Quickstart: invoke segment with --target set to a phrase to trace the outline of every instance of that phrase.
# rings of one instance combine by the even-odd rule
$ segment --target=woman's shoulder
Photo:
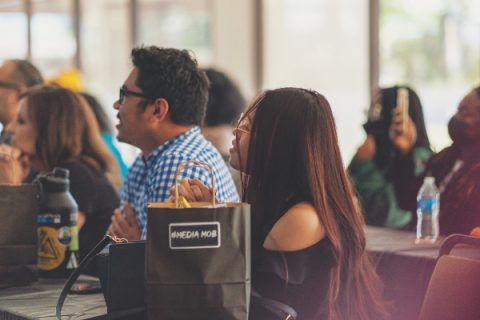
[[[82,161],[80,160],[73,160],[75,161],[70,161],[62,164],[60,167],[64,168],[69,170],[70,175],[69,173],[70,178],[74,177],[77,178],[91,178],[92,174],[94,173],[94,169]]]
[[[117,192],[109,181],[105,175],[99,173],[87,163],[79,160],[64,164],[62,167],[70,171],[69,179],[70,181],[70,191],[77,202],[80,210],[87,214],[92,213],[97,206],[107,207],[110,206],[113,208],[118,206],[119,198]]]
[[[264,248],[268,250],[279,251],[295,251],[304,249],[317,243],[325,237],[325,230],[323,225],[320,220],[318,213],[314,206],[308,202],[301,202],[292,206],[275,224],[266,238],[264,244]]]
[[[81,175],[91,171],[89,169],[82,161],[78,160],[72,160],[74,161],[70,161],[60,164],[59,167],[66,169],[69,171],[69,176],[76,175]]]
[[[78,184],[83,186],[87,184],[92,186],[93,188],[98,185],[102,185],[108,182],[106,175],[100,172],[95,168],[87,162],[80,160],[76,160],[63,164],[61,167],[69,170],[69,177],[71,185],[76,185]]]

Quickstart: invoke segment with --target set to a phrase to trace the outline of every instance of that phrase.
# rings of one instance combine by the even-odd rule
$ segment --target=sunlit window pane
[[[0,3],[0,33],[1,37],[0,46],[0,61],[9,58],[26,58],[28,49],[27,38],[27,17],[24,11],[23,1],[19,0],[2,0]]]
[[[83,21],[81,37],[82,43],[82,67],[86,81],[86,85],[87,89],[102,97],[111,104],[117,97],[118,93],[118,89],[122,84],[131,66],[130,59],[130,37],[128,5],[128,0],[86,0],[82,2]]]
[[[331,105],[336,121],[344,162],[348,162],[358,146],[364,138],[361,125],[365,120],[363,111],[368,105],[369,90],[368,85],[368,1],[330,0],[266,0],[264,10],[265,14],[264,55],[264,88],[274,88],[288,86],[295,86],[315,89],[326,96]]]
[[[131,68],[130,55],[131,50],[130,39],[129,0],[83,0],[81,10],[82,14],[81,51],[82,69],[85,82],[85,90],[98,98],[114,125],[118,121],[116,115],[117,111],[113,109],[113,104],[118,98],[118,91]],[[130,165],[136,154],[132,147],[123,143],[119,143],[119,147],[126,162]]]
[[[58,0],[32,0],[32,61],[39,67],[46,77],[50,77],[58,73],[63,70],[73,67],[76,48],[75,37],[72,18],[72,1]]]
[[[419,94],[425,109],[426,121],[430,139],[435,149],[439,150],[450,143],[447,130],[447,123],[461,99],[471,88],[480,82],[480,2],[476,0],[424,0],[420,1],[408,0],[403,1],[387,0],[381,0],[380,47],[380,85],[387,86],[399,83],[412,85]]]
[[[195,54],[198,60],[203,64],[208,64],[212,62],[212,55],[210,29],[211,19],[209,11],[208,0],[139,0],[139,14],[138,19],[139,25],[138,44],[155,45],[165,47],[172,47],[192,50]]]

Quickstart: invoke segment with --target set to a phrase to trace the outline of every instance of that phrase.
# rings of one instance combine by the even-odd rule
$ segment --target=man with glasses
[[[29,62],[25,60],[14,59],[16,60],[6,60],[0,67],[0,122],[3,128],[0,137],[0,143],[9,143],[9,137],[5,133],[6,126],[15,119],[18,111],[18,102],[21,93],[32,86],[43,83],[43,79],[38,69]]]
[[[219,153],[200,133],[200,127],[205,113],[208,96],[208,81],[204,72],[199,69],[196,61],[184,50],[151,47],[136,47],[132,52],[133,68],[120,90],[119,100],[115,102],[114,107],[118,112],[118,139],[139,148],[142,152],[129,170],[122,192],[122,210],[115,210],[109,230],[110,235],[134,240],[146,238],[147,202],[166,202],[170,194],[169,190],[175,184],[175,172],[179,163],[184,160],[199,160],[212,165],[217,193],[217,197],[220,201],[237,202],[239,198],[228,168]],[[183,171],[180,178],[197,179],[206,185],[211,186],[210,175],[204,170],[197,167]]]

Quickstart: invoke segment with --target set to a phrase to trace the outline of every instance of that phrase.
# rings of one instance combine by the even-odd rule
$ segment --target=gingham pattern
[[[146,239],[147,209],[146,205],[150,202],[165,202],[170,195],[170,189],[174,184],[176,170],[179,163],[184,160],[198,160],[210,164],[213,168],[213,173],[217,190],[217,199],[222,202],[239,202],[239,197],[237,191],[228,168],[218,151],[201,135],[199,127],[194,127],[188,131],[161,145],[146,159],[139,155],[129,170],[122,192],[122,202],[128,202],[135,210],[142,232],[142,239]],[[211,187],[211,179],[208,172],[200,168],[190,168],[181,173],[182,178],[198,179],[204,184]]]

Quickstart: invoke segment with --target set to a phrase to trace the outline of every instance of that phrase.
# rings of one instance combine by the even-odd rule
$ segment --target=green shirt
[[[358,193],[359,199],[363,207],[366,223],[370,225],[375,225],[393,228],[401,228],[407,225],[412,219],[412,212],[400,209],[398,206],[393,182],[388,180],[386,176],[387,169],[379,169],[372,160],[366,161],[360,161],[354,158],[349,165],[348,169],[352,182]],[[416,147],[411,156],[413,156],[415,175],[419,175],[424,171],[426,160],[431,156],[431,151],[423,147]]]

